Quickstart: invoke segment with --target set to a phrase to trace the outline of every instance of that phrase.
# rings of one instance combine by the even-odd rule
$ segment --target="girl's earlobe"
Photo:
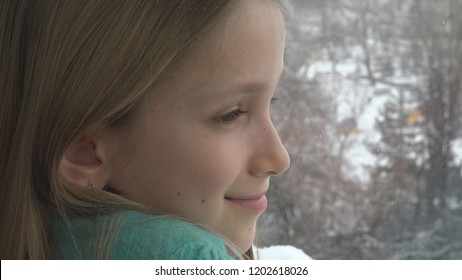
[[[72,185],[84,189],[88,189],[91,185],[93,189],[103,189],[110,179],[110,168],[109,161],[104,144],[93,137],[88,137],[91,135],[85,135],[75,140],[69,145],[62,158],[60,164],[60,171],[62,178]]]

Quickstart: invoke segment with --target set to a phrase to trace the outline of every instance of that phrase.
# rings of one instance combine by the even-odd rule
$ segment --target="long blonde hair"
[[[146,94],[148,88],[179,59],[186,54],[191,43],[215,24],[231,9],[232,0],[70,0],[63,1],[48,0],[3,0],[0,4],[0,57],[0,120],[1,124],[0,151],[0,259],[40,259],[53,258],[52,237],[49,228],[49,219],[54,216],[65,217],[117,207],[134,208],[142,207],[110,192],[92,192],[82,191],[65,184],[58,172],[59,163],[67,147],[76,136],[91,125],[100,122],[111,125],[127,114]]]

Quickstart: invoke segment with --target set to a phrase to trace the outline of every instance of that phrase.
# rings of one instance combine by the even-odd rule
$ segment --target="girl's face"
[[[284,172],[289,167],[289,158],[272,123],[269,113],[274,91],[282,72],[285,33],[283,20],[279,7],[271,2],[259,1],[244,1],[235,13],[240,14],[220,26],[196,45],[192,46],[191,55],[173,75],[164,78],[156,85],[150,98],[134,116],[133,125],[119,136],[126,139],[114,154],[110,186],[125,194],[129,199],[153,206],[165,212],[180,215],[208,227],[236,243],[243,252],[250,247],[254,238],[257,218],[265,210],[267,203],[265,195],[268,189],[270,176]]]

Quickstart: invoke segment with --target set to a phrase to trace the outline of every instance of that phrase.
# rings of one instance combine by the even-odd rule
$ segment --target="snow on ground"
[[[331,94],[336,99],[337,107],[337,121],[340,122],[347,119],[354,119],[357,125],[355,133],[348,136],[350,145],[345,148],[344,155],[349,161],[348,169],[346,173],[351,177],[366,182],[370,179],[369,173],[370,167],[374,166],[377,162],[377,156],[367,146],[368,143],[378,143],[382,137],[376,127],[376,122],[380,115],[386,103],[391,100],[398,98],[400,94],[396,88],[385,83],[377,83],[373,85],[365,78],[365,71],[359,62],[353,58],[338,62],[335,64],[328,60],[322,59],[300,69],[298,74],[300,77],[304,76],[309,80],[317,82],[323,87],[326,94]],[[395,84],[406,84],[415,85],[419,83],[417,75],[404,75],[395,73],[395,77],[389,77],[388,81]],[[462,164],[462,137],[452,142],[452,150],[454,153],[454,160],[457,165]],[[412,94],[409,91],[401,94]],[[358,57],[357,53],[354,57]]]
[[[454,153],[454,160],[457,165],[461,165],[462,163],[462,138],[461,138],[454,140],[452,144],[452,150]]]
[[[393,90],[388,86],[383,85],[372,87],[366,80],[362,81],[355,80],[355,77],[359,75],[357,70],[361,68],[355,60],[347,60],[334,65],[329,61],[319,61],[312,64],[307,68],[303,69],[299,75],[305,75],[308,80],[317,80],[324,87],[327,94],[332,94],[337,102],[337,121],[341,121],[349,118],[355,118],[357,125],[357,130],[355,134],[348,136],[353,140],[345,151],[346,158],[350,161],[349,170],[344,174],[349,174],[350,177],[366,182],[370,179],[369,173],[368,169],[376,163],[376,157],[366,146],[366,141],[380,141],[380,134],[375,127],[376,120],[385,104],[391,96],[386,94],[380,95],[375,93],[378,90],[389,93]]]
[[[256,252],[257,259],[262,260],[311,260],[312,258],[310,257],[300,249],[294,247],[289,245],[277,245],[275,246],[266,247],[262,248],[258,248],[254,247],[254,252]]]

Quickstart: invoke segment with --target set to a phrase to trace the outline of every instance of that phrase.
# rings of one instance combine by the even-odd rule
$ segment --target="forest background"
[[[291,168],[283,175],[273,179],[268,196],[270,203],[259,224],[261,245],[289,244],[300,248],[316,259],[462,259],[462,16],[462,0],[379,0],[375,1],[359,0],[286,0],[287,36],[285,66],[285,73],[276,95],[281,99],[272,109],[273,119],[291,156]]]

